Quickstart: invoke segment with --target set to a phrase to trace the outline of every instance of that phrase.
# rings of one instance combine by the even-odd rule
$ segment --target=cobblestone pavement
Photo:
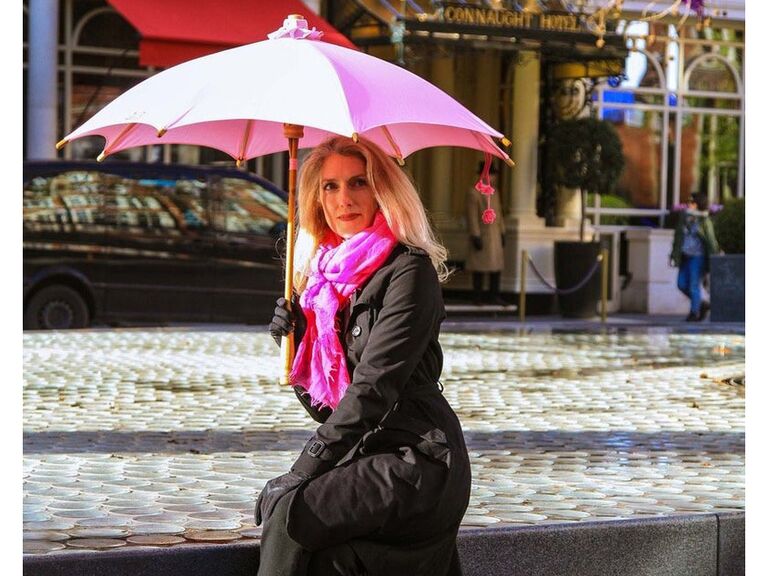
[[[24,333],[24,553],[231,541],[260,535],[253,522],[253,504],[266,480],[287,471],[314,427],[293,395],[276,383],[279,367],[278,349],[262,331],[145,330]],[[543,334],[446,332],[441,339],[445,351],[444,392],[463,422],[473,465],[472,499],[462,525],[467,527],[559,523],[719,511],[744,511],[744,335],[735,334]]]

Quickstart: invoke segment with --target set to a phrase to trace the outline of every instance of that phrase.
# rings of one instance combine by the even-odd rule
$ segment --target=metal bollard
[[[521,323],[525,323],[526,303],[526,276],[528,261],[528,254],[527,250],[522,250],[521,257],[520,280],[519,305],[518,304],[519,312],[519,318]]]
[[[609,254],[608,249],[603,248],[600,255],[601,263],[601,321],[604,325],[607,320],[608,281],[609,267],[608,268],[609,258]]]

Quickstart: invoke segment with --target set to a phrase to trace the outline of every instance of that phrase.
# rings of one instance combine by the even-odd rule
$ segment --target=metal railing
[[[590,269],[584,277],[573,286],[566,288],[558,288],[547,281],[543,274],[539,270],[526,250],[522,250],[519,301],[519,317],[521,322],[525,322],[526,306],[527,270],[529,264],[534,273],[543,284],[557,295],[565,295],[574,293],[583,288],[592,278],[599,268],[601,272],[601,322],[605,323],[607,319],[608,281],[608,249],[603,248]]]

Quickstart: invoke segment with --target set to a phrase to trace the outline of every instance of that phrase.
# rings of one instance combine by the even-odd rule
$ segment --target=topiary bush
[[[565,187],[581,189],[582,215],[580,230],[580,237],[584,242],[584,211],[587,193],[609,194],[613,192],[625,165],[625,160],[621,140],[615,128],[610,122],[593,118],[567,119],[555,125],[547,136],[547,151],[548,167],[554,183]]]
[[[714,215],[713,221],[716,237],[721,248],[727,254],[745,254],[745,200],[742,198],[736,198],[725,202],[722,209]]]

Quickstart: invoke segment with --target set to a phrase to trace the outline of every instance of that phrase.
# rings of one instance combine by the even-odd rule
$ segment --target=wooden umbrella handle
[[[298,146],[299,140],[303,135],[303,127],[298,125],[284,124],[284,133],[288,140],[289,163],[288,178],[288,214],[286,234],[286,258],[284,296],[288,310],[292,307],[293,284],[294,232],[296,187],[298,166]],[[282,338],[281,345],[281,358],[283,369],[280,379],[281,384],[290,384],[290,374],[293,362],[294,352],[294,333],[292,332]]]

